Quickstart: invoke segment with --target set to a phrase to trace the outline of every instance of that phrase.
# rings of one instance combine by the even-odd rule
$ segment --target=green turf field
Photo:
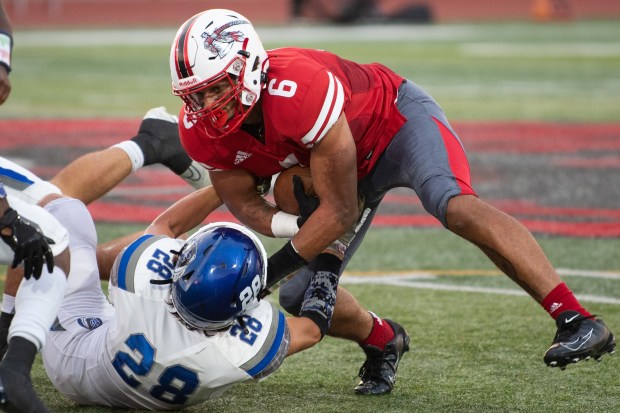
[[[553,322],[540,307],[497,271],[478,250],[440,229],[372,229],[352,262],[342,282],[365,306],[404,325],[412,336],[412,351],[404,356],[393,395],[379,398],[357,398],[351,391],[364,356],[355,344],[328,338],[316,348],[290,358],[279,372],[259,385],[240,385],[220,399],[186,410],[190,412],[257,411],[280,412],[550,412],[614,412],[620,404],[619,360],[606,356],[601,363],[585,362],[562,371],[546,368],[541,358],[556,331]],[[325,48],[357,61],[382,61],[426,88],[442,105],[451,120],[529,120],[577,122],[617,122],[620,118],[620,25],[618,21],[543,25],[523,24],[399,27],[386,35],[384,29],[375,29],[380,40],[357,39],[347,29],[342,36],[316,36],[296,34],[290,44]],[[169,94],[168,45],[158,34],[149,45],[58,46],[53,33],[16,33],[14,54],[13,95],[0,110],[0,118],[140,117],[149,107],[164,105],[175,109],[180,103]],[[620,239],[585,239],[538,237],[551,260],[590,310],[601,315],[616,332],[620,332]],[[60,396],[50,385],[39,361],[33,374],[39,393],[54,411],[105,413],[114,409],[79,407]],[[420,278],[399,278],[395,285],[358,283],[380,273],[416,275]],[[98,229],[102,241],[134,228],[99,224]],[[288,35],[275,33],[264,45],[277,48]],[[280,242],[264,239],[271,253]]]
[[[617,121],[620,116],[620,26],[616,20],[565,24],[516,24],[403,26],[351,28],[312,33],[308,27],[297,28],[290,33],[268,28],[257,28],[267,48],[289,45],[320,48],[336,52],[345,57],[364,62],[381,61],[425,87],[442,104],[450,119],[506,120]],[[139,117],[150,107],[163,104],[171,108],[179,106],[177,100],[170,94],[168,60],[169,49],[175,29],[148,32],[144,35],[126,31],[113,37],[103,32],[89,35],[84,32],[53,34],[45,32],[18,32],[15,36],[12,80],[14,88],[11,101],[0,110],[0,118],[110,116]]]

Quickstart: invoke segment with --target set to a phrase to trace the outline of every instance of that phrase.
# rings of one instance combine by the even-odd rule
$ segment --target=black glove
[[[294,174],[293,178],[293,190],[295,198],[299,206],[299,217],[297,221],[297,224],[299,228],[303,225],[314,211],[319,207],[320,203],[318,196],[315,196],[306,194],[302,181],[300,177]]]
[[[38,225],[22,217],[14,209],[8,208],[0,219],[0,234],[5,243],[13,250],[15,254],[11,267],[15,269],[21,261],[24,261],[24,276],[27,280],[33,275],[37,280],[41,274],[44,261],[50,273],[54,267],[54,258],[51,250],[48,244],[54,244],[53,240],[43,235]],[[7,234],[7,228],[10,229],[10,234]]]

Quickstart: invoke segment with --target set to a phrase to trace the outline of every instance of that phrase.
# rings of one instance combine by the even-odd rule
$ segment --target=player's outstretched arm
[[[176,238],[197,227],[216,209],[223,204],[213,186],[208,186],[190,194],[178,201],[158,216],[147,228],[145,234],[165,235],[171,237]]]
[[[213,187],[209,186],[191,193],[175,203],[163,212],[143,231],[139,231],[98,245],[97,250],[97,260],[101,279],[107,280],[117,255],[129,244],[144,234],[163,235],[176,238],[181,236],[200,225],[207,217],[211,213],[222,204]]]

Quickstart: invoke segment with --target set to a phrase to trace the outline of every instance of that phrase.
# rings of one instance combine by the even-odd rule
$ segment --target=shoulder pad
[[[170,287],[166,284],[152,284],[150,280],[166,280],[172,277],[174,251],[181,249],[182,241],[164,236],[143,235],[124,249],[117,257],[111,272],[110,279],[110,284],[122,290],[141,295],[148,295],[160,290],[166,293]]]

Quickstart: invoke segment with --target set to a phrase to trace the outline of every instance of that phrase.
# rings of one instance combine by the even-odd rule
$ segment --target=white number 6
[[[285,97],[292,97],[295,93],[297,88],[297,84],[293,81],[288,80],[284,80],[280,81],[278,85],[276,86],[277,79],[272,79],[269,83],[268,88],[268,92],[272,95],[280,96]]]

